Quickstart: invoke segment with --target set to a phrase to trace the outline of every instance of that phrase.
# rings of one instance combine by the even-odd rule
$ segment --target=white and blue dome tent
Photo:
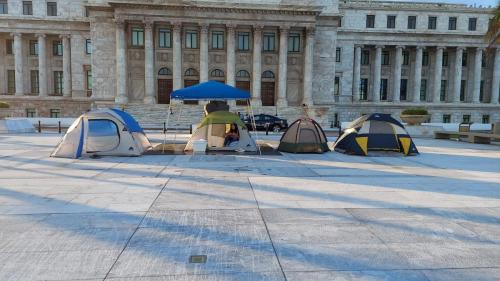
[[[171,100],[176,99],[186,101],[196,101],[200,100],[207,101],[223,101],[225,102],[229,100],[246,100],[249,107],[249,110],[252,122],[255,126],[254,116],[250,101],[251,96],[249,92],[236,88],[226,84],[214,81],[209,81],[174,91],[171,94]],[[205,130],[207,126],[200,126],[193,134],[185,149],[189,149],[189,145],[196,138],[200,138],[200,136],[207,136],[207,133],[198,132],[198,130]],[[209,147],[210,150],[235,150],[242,147],[236,145],[231,148],[225,147],[226,148],[218,147]],[[240,133],[240,138],[242,135],[250,137],[250,134],[246,132],[246,126],[238,126]],[[255,144],[248,146],[248,151],[255,151],[256,146],[260,154],[260,148],[252,140],[248,142]],[[182,111],[182,103],[177,123],[179,122]],[[167,129],[168,127],[170,114],[167,116]],[[216,130],[221,132],[222,138],[225,130]],[[171,108],[172,103],[169,104],[169,112]],[[211,123],[209,127],[213,127],[215,125]],[[214,130],[210,132],[213,134]],[[222,124],[216,124],[219,126]]]
[[[88,156],[139,156],[152,147],[143,130],[134,118],[126,112],[116,109],[100,109],[87,112],[82,115],[74,121],[61,141],[57,146],[50,157],[77,158]]]

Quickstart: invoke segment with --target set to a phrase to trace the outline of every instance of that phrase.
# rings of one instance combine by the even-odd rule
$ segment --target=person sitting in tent
[[[224,146],[227,146],[231,144],[232,142],[239,141],[239,132],[236,124],[235,123],[231,123],[229,131],[225,134]]]

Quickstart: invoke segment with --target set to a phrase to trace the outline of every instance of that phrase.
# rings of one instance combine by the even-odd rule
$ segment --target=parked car
[[[255,121],[256,129],[259,130],[266,130],[266,126],[268,126],[270,132],[271,131],[278,132],[289,127],[288,126],[287,120],[283,119],[280,118],[275,116],[263,114],[259,114],[254,116],[255,117]],[[244,121],[249,131],[250,130],[254,130],[253,126],[252,121],[250,117],[246,117]]]

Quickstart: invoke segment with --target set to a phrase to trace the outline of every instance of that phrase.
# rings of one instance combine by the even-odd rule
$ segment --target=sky
[[[397,1],[414,2],[431,2],[450,3],[458,3],[470,5],[476,4],[476,6],[482,5],[483,6],[494,6],[498,5],[499,1],[500,0],[420,0],[416,1],[412,0],[399,0]]]

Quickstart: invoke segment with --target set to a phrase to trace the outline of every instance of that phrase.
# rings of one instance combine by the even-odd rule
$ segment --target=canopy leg
[[[172,104],[170,103],[169,102],[167,117],[164,133],[164,140],[162,148],[162,154],[164,153],[165,149],[165,147],[167,139],[167,134],[169,123],[171,112],[172,112],[171,109]]]
[[[259,144],[256,142],[259,140],[258,137],[258,133],[254,116],[253,107],[252,107],[250,99],[248,99],[248,103],[250,111],[252,125],[255,131],[256,144],[259,152],[260,157],[262,154]]]

